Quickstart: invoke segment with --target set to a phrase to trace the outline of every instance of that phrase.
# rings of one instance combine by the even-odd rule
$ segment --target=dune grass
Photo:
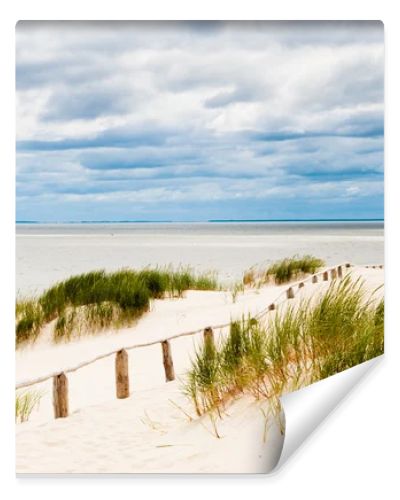
[[[16,316],[17,320],[16,325],[16,334],[17,344],[23,343],[29,340],[35,340],[39,334],[44,320],[42,308],[38,302],[32,299],[17,301],[16,306]]]
[[[312,274],[325,265],[323,260],[310,255],[306,255],[302,257],[295,257],[284,259],[275,263],[267,269],[266,276],[273,278],[275,282],[279,284],[291,281],[292,279],[296,279],[299,275],[308,274]]]
[[[15,421],[20,423],[28,421],[31,414],[34,409],[38,406],[43,395],[40,391],[33,390],[21,392],[16,394],[15,407]]]
[[[272,313],[264,325],[252,318],[231,323],[229,334],[214,346],[205,344],[198,350],[185,380],[184,391],[192,401],[198,415],[215,410],[219,412],[228,401],[240,394],[249,393],[258,399],[267,398],[278,409],[277,399],[284,393],[305,386],[373,358],[383,353],[384,345],[384,302],[375,300],[374,295],[367,298],[361,281],[352,282],[349,276],[342,280],[332,282],[327,292],[313,300],[302,301],[297,308],[292,306]]]
[[[43,326],[54,320],[54,340],[67,340],[75,333],[95,332],[110,326],[117,328],[129,324],[149,309],[150,300],[166,297],[181,297],[184,291],[191,289],[202,290],[214,290],[218,288],[216,277],[209,274],[196,275],[189,269],[172,270],[168,269],[146,269],[138,271],[126,269],[114,272],[96,271],[74,276],[51,287],[36,299],[18,301],[16,305],[16,342],[18,346],[28,341],[35,340]]]
[[[326,264],[323,260],[311,255],[305,255],[301,257],[297,256],[283,259],[274,263],[265,270],[258,270],[253,268],[245,272],[243,278],[243,283],[248,286],[260,286],[272,281],[278,284],[285,283],[304,275],[314,273]]]

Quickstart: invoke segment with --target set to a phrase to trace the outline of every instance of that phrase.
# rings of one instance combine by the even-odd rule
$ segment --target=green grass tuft
[[[21,392],[16,394],[15,407],[15,421],[20,423],[28,421],[30,416],[32,412],[40,403],[43,393],[35,390]]]
[[[301,275],[306,274],[312,274],[325,265],[323,260],[310,255],[304,255],[306,256],[287,258],[275,263],[266,270],[266,278],[272,278],[275,282],[279,284],[291,281]]]
[[[216,278],[208,274],[196,275],[189,269],[172,270],[168,269],[144,269],[140,271],[124,269],[115,272],[107,273],[102,270],[77,275],[58,283],[47,290],[36,300],[18,301],[16,307],[16,340],[17,346],[36,339],[44,325],[54,320],[54,341],[68,340],[77,333],[96,332],[109,327],[118,328],[129,324],[149,309],[150,300],[166,297],[181,297],[184,291],[191,289],[204,290],[214,290],[219,287]]]
[[[231,323],[229,335],[211,350],[205,345],[198,350],[187,377],[184,391],[192,400],[198,415],[225,405],[226,401],[243,392],[249,392],[257,398],[268,397],[273,407],[280,408],[276,401],[282,394],[337,373],[382,354],[384,347],[384,302],[376,300],[373,295],[367,298],[361,281],[352,282],[349,276],[340,281],[334,281],[323,295],[314,299],[301,302],[299,306],[275,311],[264,326],[252,318]]]
[[[193,368],[188,376],[188,381],[184,389],[186,394],[191,398],[194,403],[197,414],[201,415],[204,411],[212,409],[216,407],[220,404],[219,387],[218,386],[220,366],[220,356],[218,351],[211,340],[207,340],[202,345],[199,350],[196,351],[194,360],[192,362]]]
[[[16,306],[16,346],[20,345],[29,340],[35,340],[39,334],[44,318],[43,312],[41,306],[36,300],[23,300],[17,301]]]
[[[247,286],[261,286],[272,281],[278,284],[286,283],[305,275],[314,273],[325,265],[324,261],[311,255],[305,255],[301,257],[296,256],[278,261],[273,264],[265,270],[259,270],[252,268],[244,273],[243,280],[243,284]]]

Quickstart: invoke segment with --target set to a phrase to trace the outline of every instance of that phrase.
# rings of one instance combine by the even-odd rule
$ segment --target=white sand
[[[134,224],[16,224],[16,288],[18,295],[23,296],[39,293],[56,282],[87,271],[98,269],[112,271],[125,267],[139,269],[143,267],[188,266],[197,272],[218,271],[219,280],[230,283],[240,280],[245,270],[257,263],[265,267],[286,256],[311,254],[319,257],[330,265],[346,260],[361,265],[383,261],[384,231],[382,222],[276,223],[203,223]]]
[[[190,365],[190,358],[201,335],[172,340],[172,350],[177,380],[165,384],[160,345],[129,351],[131,394],[130,399],[120,400],[115,399],[114,356],[106,358],[68,375],[71,415],[67,418],[54,420],[52,415],[51,392],[51,380],[34,386],[44,394],[39,409],[34,411],[29,422],[18,424],[16,434],[17,472],[21,473],[170,472],[266,472],[272,469],[279,458],[283,440],[279,427],[272,419],[266,420],[267,402],[257,403],[250,397],[243,397],[230,406],[224,416],[216,422],[218,436],[209,417],[189,419],[188,415],[194,416],[193,407],[181,392],[182,378]],[[221,323],[261,311],[289,286],[266,287],[257,291],[251,290],[239,295],[234,304],[230,292],[188,292],[184,299],[155,301],[152,308],[135,326],[123,330],[83,338],[68,344],[52,345],[45,334],[34,346],[17,351],[17,382],[68,368],[103,353],[129,345],[163,339],[178,333]],[[350,269],[354,277],[361,275],[371,291],[383,283],[383,270],[359,268]],[[322,292],[329,285],[325,282],[314,284],[308,282],[293,301]]]

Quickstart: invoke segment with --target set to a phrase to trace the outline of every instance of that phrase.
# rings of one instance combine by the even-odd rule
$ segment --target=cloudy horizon
[[[383,219],[384,71],[383,24],[372,22],[19,22],[16,29],[17,171],[17,220],[61,221],[104,220],[170,220],[175,221],[277,219]]]

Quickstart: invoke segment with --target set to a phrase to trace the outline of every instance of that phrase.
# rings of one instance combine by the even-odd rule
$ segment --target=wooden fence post
[[[288,288],[286,292],[288,300],[289,299],[293,299],[295,295],[294,294],[293,288],[291,287],[289,288]]]
[[[337,277],[337,272],[335,268],[331,269],[331,277],[332,279],[336,279]]]
[[[68,381],[67,377],[64,372],[54,376],[53,379],[53,398],[54,414],[55,418],[63,418],[67,417],[69,413],[68,394]]]
[[[325,271],[323,274],[323,281],[328,281],[329,278],[328,271]]]
[[[338,266],[337,271],[338,277],[341,279],[343,277],[343,273],[342,266]]]
[[[313,284],[318,282],[318,277],[317,275],[313,275],[312,280],[312,282]]]
[[[350,268],[351,266],[351,264],[350,263],[346,263],[345,266],[346,268]]]
[[[268,306],[268,310],[275,310],[276,308],[276,307],[274,303],[272,303]]]
[[[175,379],[175,375],[173,361],[171,353],[170,341],[166,340],[162,342],[161,341],[163,359],[163,363],[164,365],[166,382],[172,381]]]
[[[211,327],[206,327],[204,330],[203,335],[205,344],[207,342],[214,344],[214,333]]]
[[[118,399],[123,399],[129,397],[129,382],[128,359],[128,354],[126,350],[122,349],[116,353],[115,364],[116,386],[116,394]]]
[[[304,283],[305,282],[300,282],[298,286],[299,289],[303,288],[305,286]]]

